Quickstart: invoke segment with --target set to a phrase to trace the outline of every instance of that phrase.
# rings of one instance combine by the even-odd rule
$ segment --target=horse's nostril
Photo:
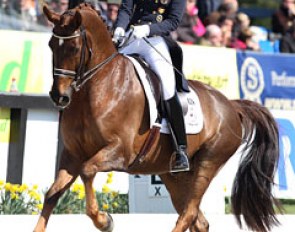
[[[60,103],[58,105],[63,108],[67,107],[70,102],[70,97],[68,96],[63,95],[65,96],[60,96],[58,103]]]

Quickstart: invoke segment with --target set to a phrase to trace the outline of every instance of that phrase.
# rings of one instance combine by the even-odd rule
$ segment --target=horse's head
[[[112,43],[110,34],[99,13],[90,4],[83,4],[71,10],[69,10],[61,15],[52,11],[45,5],[43,10],[49,21],[54,23],[53,34],[49,42],[49,45],[53,54],[53,84],[50,93],[51,98],[58,107],[63,108],[67,107],[70,103],[73,90],[78,91],[86,81],[92,77],[97,71],[96,64],[103,61],[112,54],[116,52],[114,45]]]

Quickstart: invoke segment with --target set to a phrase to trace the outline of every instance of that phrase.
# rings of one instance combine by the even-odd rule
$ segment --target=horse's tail
[[[241,215],[243,215],[245,222],[250,229],[257,231],[266,232],[270,230],[272,226],[280,224],[275,213],[275,206],[280,207],[278,203],[275,199],[272,192],[272,187],[274,183],[274,175],[276,170],[279,157],[279,147],[278,128],[276,123],[270,112],[264,107],[254,102],[246,100],[235,100],[233,102],[240,116],[243,127],[243,139],[246,143],[243,155],[234,181],[231,199],[233,212],[240,226],[241,226]]]

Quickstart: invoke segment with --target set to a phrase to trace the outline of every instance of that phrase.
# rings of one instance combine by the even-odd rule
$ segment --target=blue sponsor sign
[[[241,98],[258,102],[271,109],[295,110],[295,56],[291,55],[275,54],[271,55],[262,53],[246,52],[237,52],[237,60],[240,83],[240,88]]]
[[[275,118],[278,125],[279,131],[279,146],[280,152],[279,156],[278,169],[276,174],[275,185],[275,193],[276,197],[281,198],[290,198],[295,199],[295,116],[295,112],[293,111],[272,110],[271,111]]]
[[[280,191],[284,190],[288,191],[290,188],[294,188],[294,182],[292,185],[290,180],[288,180],[288,175],[290,175],[289,179],[293,179],[294,179],[295,173],[295,129],[294,125],[290,120],[286,119],[277,119],[278,125],[279,125],[280,139],[280,157],[278,167],[278,176],[279,184],[278,186]]]

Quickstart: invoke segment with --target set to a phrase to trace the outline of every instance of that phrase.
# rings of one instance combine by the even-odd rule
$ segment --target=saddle
[[[139,80],[145,91],[146,96],[149,103],[150,117],[150,123],[151,129],[147,138],[137,157],[137,162],[141,163],[152,146],[159,137],[160,133],[168,134],[172,133],[167,125],[166,115],[166,111],[163,98],[162,97],[162,88],[160,79],[144,60],[137,54],[129,54],[128,57],[133,63],[136,71],[139,77]],[[184,115],[184,119],[188,119],[187,121],[189,126],[193,126],[189,133],[194,134],[199,132],[202,128],[203,124],[203,117],[199,116],[196,121],[196,114],[201,115],[201,109],[199,101],[194,91],[186,91],[189,90],[187,81],[181,76],[184,80],[177,83],[182,85],[177,87],[183,91],[177,93],[182,104],[183,111]],[[187,86],[187,90],[182,90]]]

